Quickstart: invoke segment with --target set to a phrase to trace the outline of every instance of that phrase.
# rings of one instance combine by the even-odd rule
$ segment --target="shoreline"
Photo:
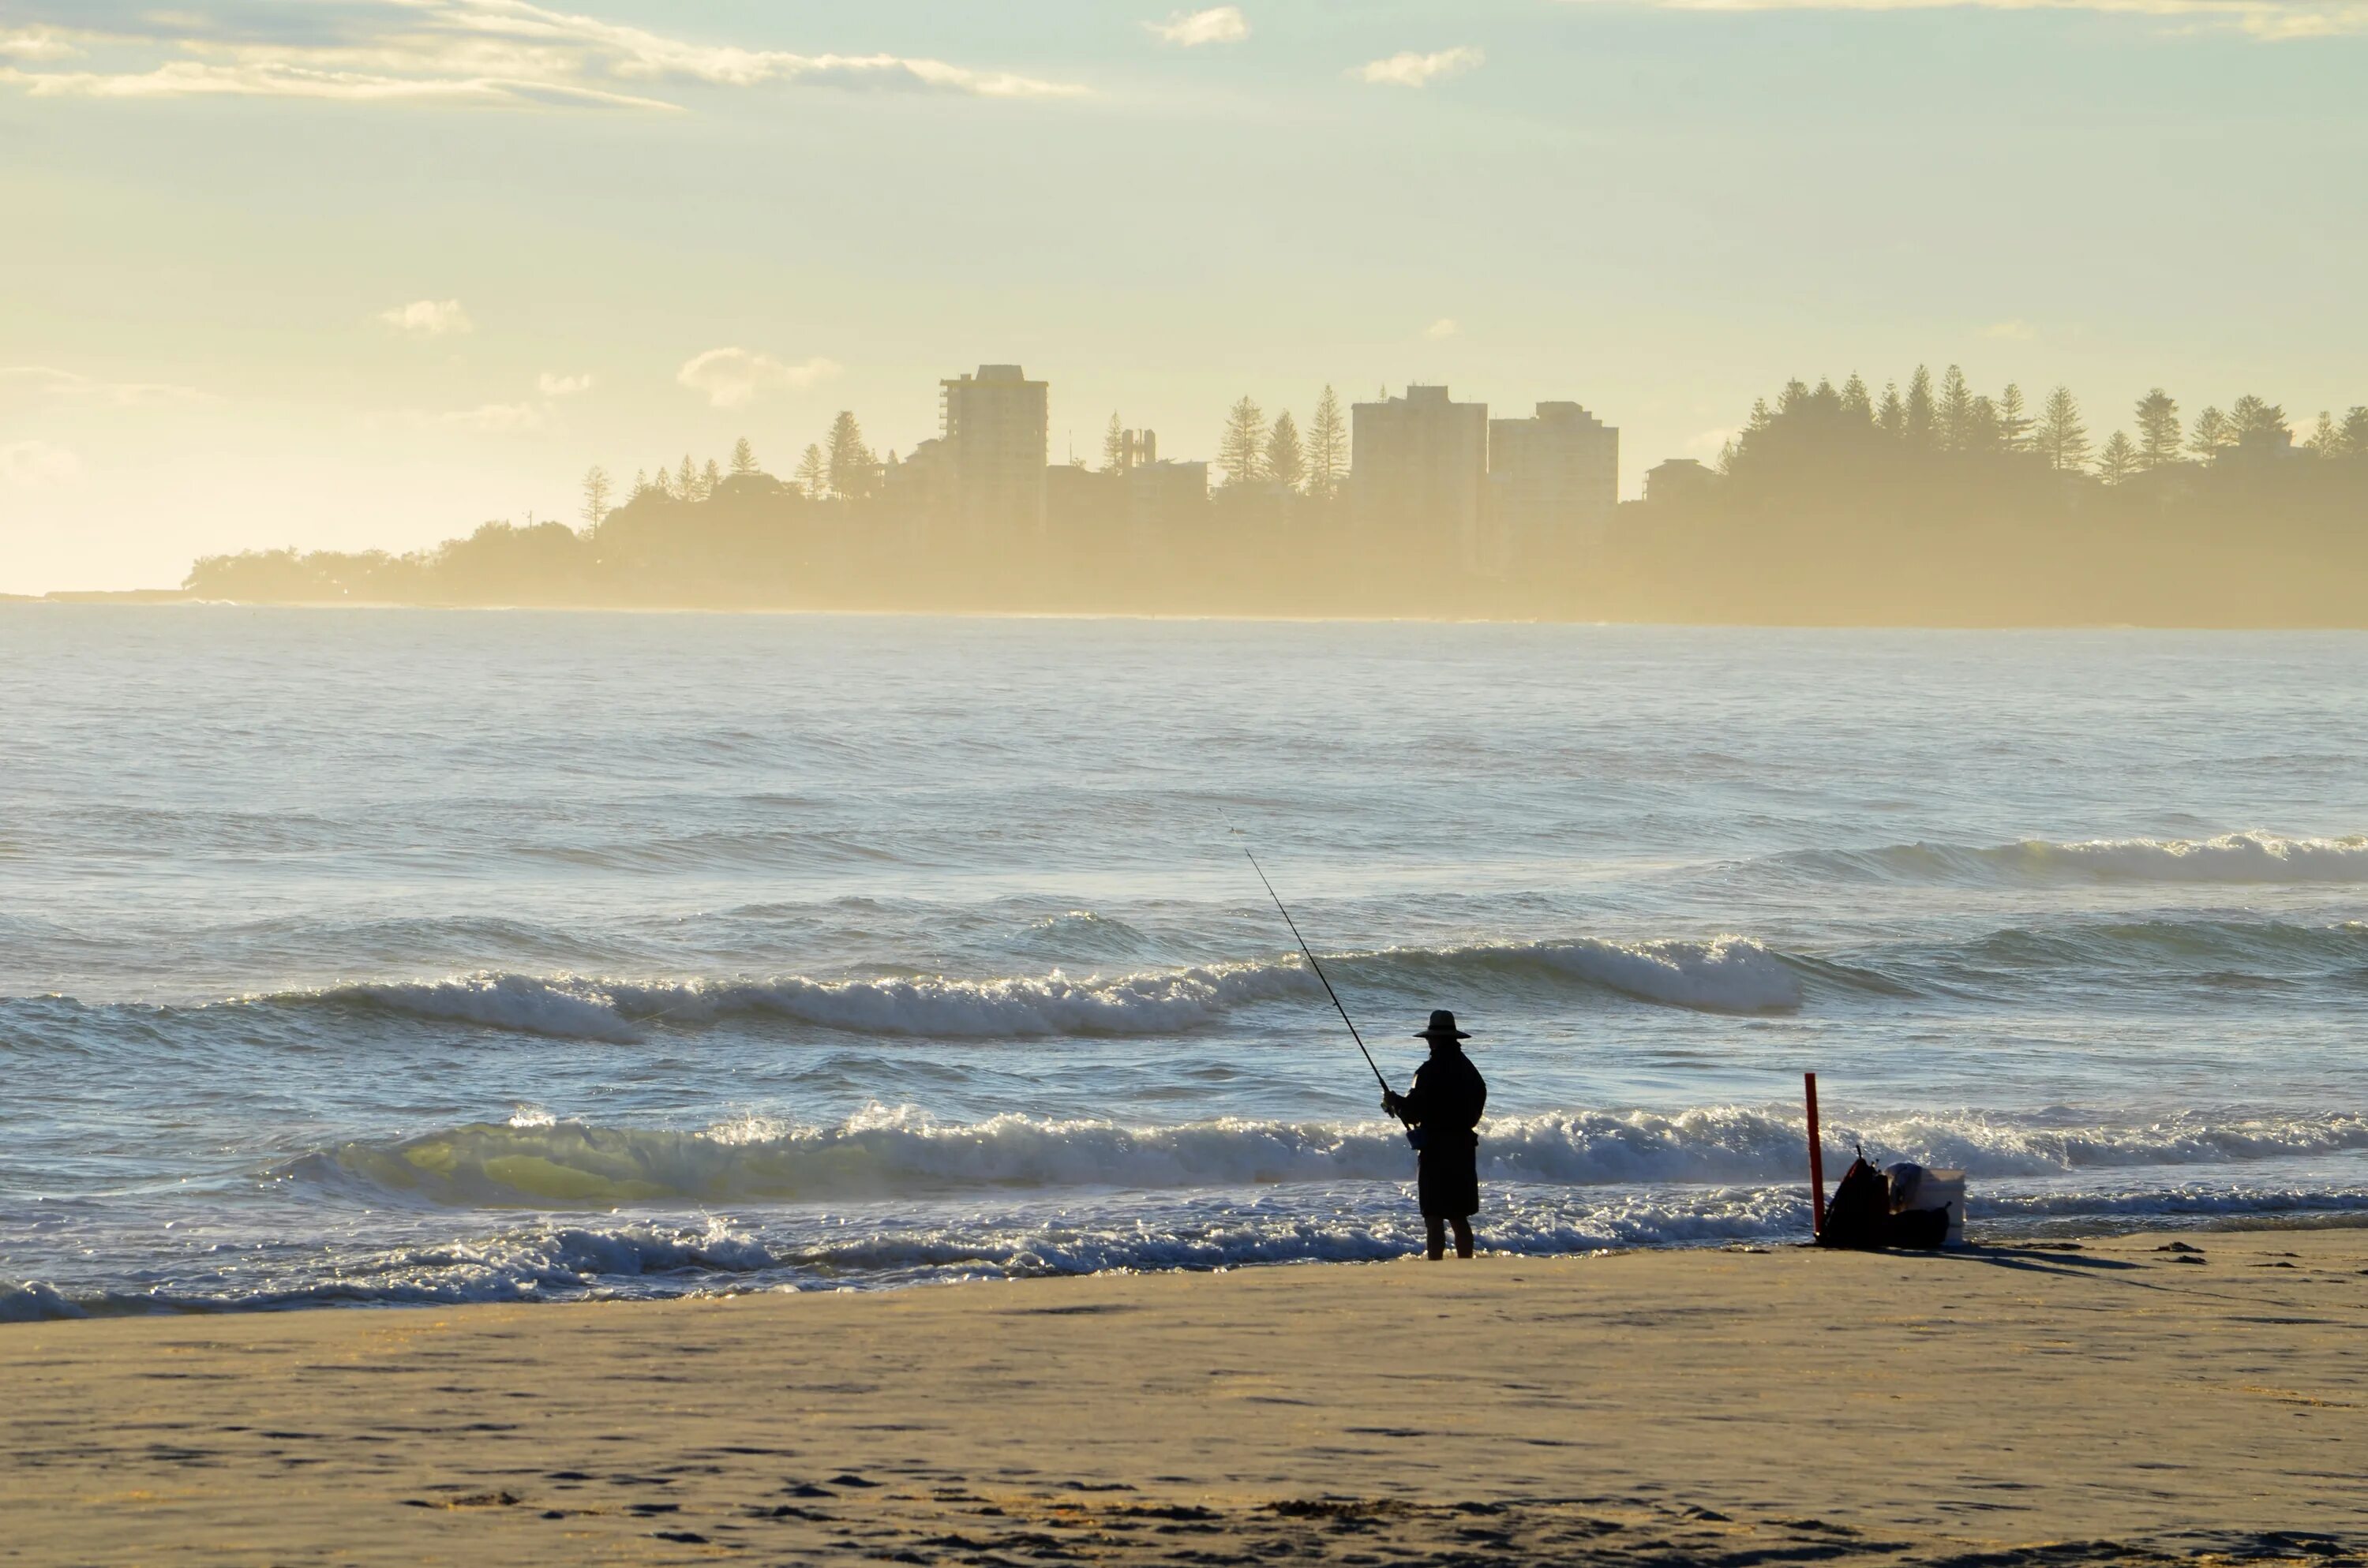
[[[1422,1261],[1417,1240],[1402,1255],[1361,1257],[1315,1256],[1166,1267],[1115,1266],[1090,1269],[934,1278],[739,1284],[732,1274],[710,1267],[592,1275],[593,1284],[579,1290],[448,1299],[324,1295],[297,1300],[261,1296],[251,1301],[199,1301],[188,1298],[147,1299],[113,1291],[96,1305],[45,1278],[0,1277],[0,1333],[38,1324],[131,1321],[200,1321],[292,1314],[470,1310],[489,1307],[560,1310],[614,1305],[651,1306],[770,1296],[889,1296],[920,1290],[984,1289],[1107,1278],[1191,1278],[1273,1271],[1383,1268]],[[2142,1239],[2164,1242],[2219,1236],[2258,1238],[2368,1230],[2368,1211],[2330,1210],[2283,1215],[2199,1215],[2183,1223],[2161,1213],[2123,1221],[2048,1217],[1981,1232],[1974,1241],[1928,1255],[1906,1251],[1883,1256],[1972,1257]],[[1755,1254],[1816,1250],[1797,1234],[1622,1242],[1563,1252],[1523,1252],[1489,1248],[1483,1225],[1479,1260],[1507,1265],[1596,1262],[1631,1255]],[[678,1273],[703,1277],[681,1290],[631,1292],[615,1288],[612,1279],[664,1278]],[[63,1310],[40,1310],[43,1303],[63,1303]]]
[[[268,1312],[41,1321],[0,1327],[0,1374],[14,1416],[0,1495],[28,1562],[314,1559],[414,1563],[565,1552],[598,1562],[695,1562],[751,1551],[766,1561],[1533,1562],[1944,1561],[1993,1552],[2050,1564],[2234,1554],[2368,1562],[2368,1502],[2355,1462],[2368,1434],[2368,1231],[2333,1227],[2146,1232],[1935,1255],[1650,1247],[1602,1255],[985,1281],[963,1290],[738,1294],[654,1301],[475,1304],[389,1312]]]
[[[1794,619],[1516,614],[1425,615],[1387,613],[1049,608],[855,605],[703,605],[653,603],[422,602],[397,600],[245,600],[206,597],[184,589],[55,590],[40,594],[0,594],[0,606],[151,608],[227,610],[329,611],[593,615],[841,618],[951,620],[1037,620],[1371,626],[1416,625],[1715,631],[1978,633],[2113,632],[2134,633],[2346,634],[2368,631],[2368,614],[2355,619],[2264,620],[2178,619],[1904,619],[1813,618]]]

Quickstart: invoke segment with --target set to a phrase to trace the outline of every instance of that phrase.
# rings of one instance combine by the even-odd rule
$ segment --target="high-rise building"
[[[1405,396],[1353,405],[1350,488],[1358,531],[1376,551],[1385,551],[1413,570],[1444,562],[1474,572],[1497,569],[1486,535],[1485,495],[1487,477],[1489,428],[1486,403],[1454,403],[1446,386],[1408,385]]]
[[[1017,365],[982,365],[976,374],[941,381],[942,425],[954,539],[962,543],[991,549],[1009,544],[1039,542],[1045,531],[1048,383],[1029,381]]]
[[[1565,560],[1600,548],[1618,503],[1618,433],[1575,402],[1542,402],[1531,418],[1497,418],[1489,424],[1489,485],[1493,542],[1511,565]]]

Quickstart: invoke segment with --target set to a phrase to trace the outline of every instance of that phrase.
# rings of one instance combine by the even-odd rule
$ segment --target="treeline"
[[[1351,432],[1333,388],[1327,384],[1318,396],[1304,439],[1291,412],[1283,409],[1269,423],[1258,402],[1245,395],[1227,411],[1215,463],[1224,487],[1234,490],[1270,485],[1282,493],[1326,502],[1336,499],[1348,477]],[[1109,470],[1123,449],[1121,419],[1113,413],[1104,444],[1104,468]]]
[[[2032,405],[2016,386],[1977,393],[1953,367],[1936,381],[1924,369],[1874,396],[1861,379],[1792,384],[1755,408],[1715,466],[1656,470],[1649,500],[1623,504],[1611,530],[1531,542],[1500,575],[1474,575],[1452,540],[1377,542],[1359,528],[1345,418],[1327,388],[1305,430],[1244,398],[1228,413],[1215,490],[1149,518],[1129,496],[1130,434],[1113,415],[1099,468],[1049,487],[1046,525],[1027,538],[965,537],[844,412],[782,479],[767,471],[746,438],[726,458],[643,468],[625,488],[598,467],[585,477],[581,524],[495,521],[431,550],[408,553],[271,551],[200,559],[185,585],[200,597],[267,602],[1508,617],[1878,624],[2368,625],[2368,405],[2317,415],[2300,435],[2280,406],[2250,394],[2189,415],[2161,388],[2135,401],[2127,423],[2098,439],[2077,397],[2059,387]]]
[[[1862,380],[1790,383],[1772,405],[1761,401],[1712,472],[1691,483],[1679,474],[1646,505],[1622,507],[1621,530],[1607,551],[1605,593],[1637,614],[1702,619],[1981,623],[2368,624],[2368,405],[2318,415],[2302,440],[2282,407],[2250,393],[2183,420],[2180,402],[2161,387],[2135,401],[2128,425],[2098,440],[2075,394],[2058,386],[2032,409],[2016,386],[1979,394],[1952,366],[1936,386],[1926,369],[1873,398]]]
[[[860,425],[851,410],[837,414],[824,443],[810,444],[803,453],[790,483],[795,493],[810,500],[866,501],[880,490],[884,468],[895,462],[892,450],[885,465],[865,442]],[[637,472],[625,496],[627,505],[647,500],[703,502],[713,497],[725,480],[761,477],[769,484],[775,482],[759,468],[752,444],[745,436],[736,440],[727,464],[712,458],[700,465],[686,452],[675,469],[665,463]],[[613,508],[618,485],[607,469],[596,464],[584,475],[580,515],[587,528],[598,529]]]
[[[1959,367],[1952,365],[1936,392],[1928,367],[1918,366],[1904,394],[1893,381],[1878,403],[1855,372],[1838,392],[1827,380],[1813,390],[1798,380],[1788,384],[1775,407],[1757,402],[1748,425],[1723,451],[1720,468],[1730,475],[1772,441],[1780,418],[1793,421],[1795,440],[1813,420],[1829,438],[1855,433],[1881,437],[1901,450],[1979,456],[2032,454],[2056,473],[2089,470],[2109,484],[2192,460],[2207,464],[2241,450],[2280,456],[2298,445],[2284,409],[2250,393],[2237,397],[2226,411],[2206,405],[2183,430],[2178,400],[2157,386],[2135,403],[2132,424],[2137,437],[2119,428],[2100,443],[2093,440],[2078,400],[2068,387],[2057,386],[2036,411],[2028,409],[2020,386],[2009,382],[1996,398],[1974,392]],[[2299,449],[2329,460],[2368,455],[2368,405],[2359,405],[2339,418],[2323,410]]]

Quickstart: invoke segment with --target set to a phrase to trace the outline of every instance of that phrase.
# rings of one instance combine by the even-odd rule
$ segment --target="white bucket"
[[[1963,1245],[1965,1216],[1965,1173],[1962,1170],[1936,1170],[1904,1164],[1886,1168],[1886,1175],[1892,1176],[1892,1202],[1895,1212],[1947,1208],[1949,1216],[1945,1245]]]

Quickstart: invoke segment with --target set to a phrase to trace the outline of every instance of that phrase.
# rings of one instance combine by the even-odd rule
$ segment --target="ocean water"
[[[1411,1073],[1427,1009],[1455,1008],[1493,1091],[1483,1142],[1483,1245],[1528,1253],[1800,1237],[1808,1219],[1799,1074],[1820,1072],[1830,1174],[1852,1148],[1967,1170],[1976,1234],[2135,1222],[2368,1222],[2368,638],[2353,635],[1827,632],[1635,628],[391,612],[0,606],[0,1315],[891,1286],[945,1279],[1399,1256],[1417,1243],[1410,1153],[1242,853],[1255,846],[1394,1079]]]

